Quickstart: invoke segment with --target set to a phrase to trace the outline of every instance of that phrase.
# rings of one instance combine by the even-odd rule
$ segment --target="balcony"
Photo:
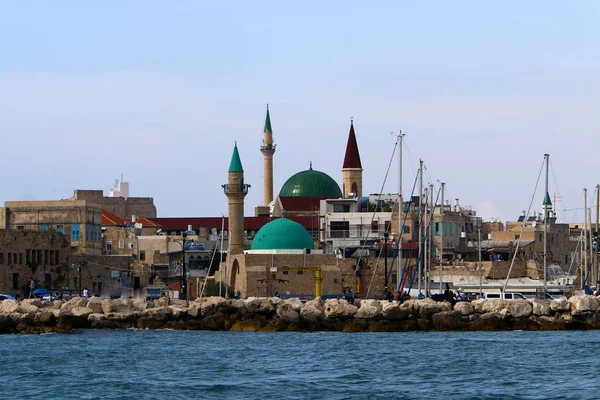
[[[243,193],[247,194],[250,187],[250,185],[248,184],[237,184],[233,185],[225,184],[223,185],[222,185],[225,194],[232,193]]]

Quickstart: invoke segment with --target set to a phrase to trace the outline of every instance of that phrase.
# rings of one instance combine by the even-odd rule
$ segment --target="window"
[[[106,250],[108,251],[112,251],[112,241],[107,241],[106,244]]]
[[[160,254],[160,250],[154,250],[154,256],[159,256]]]
[[[49,225],[47,224],[41,224],[40,226],[40,230],[43,231],[48,231],[49,229]]]
[[[344,213],[350,212],[350,205],[346,204],[334,204],[334,212],[346,212]]]
[[[8,264],[11,265],[12,263],[12,253],[8,253]]]
[[[17,225],[17,230],[23,230],[25,229],[24,225]]]
[[[515,235],[515,240],[516,240],[520,239],[520,235]]]
[[[134,247],[134,243],[128,243],[128,249],[133,249]]]
[[[387,233],[391,232],[391,223],[390,221],[386,221],[384,222],[385,230],[384,232],[388,232]]]
[[[59,234],[60,233],[64,234],[64,226],[63,224],[60,224],[56,225],[56,230]]]
[[[125,247],[125,243],[124,240],[120,239],[122,240],[119,240],[118,247],[119,249],[123,249]]]
[[[145,261],[145,250],[141,250],[140,253],[140,261]],[[191,256],[190,258],[192,258]]]
[[[298,270],[297,273],[299,275],[303,275],[304,273],[304,271],[302,270]]]
[[[22,264],[21,265],[23,264],[23,255],[22,253],[18,253],[18,264]]]
[[[81,240],[80,225],[78,224],[72,224],[71,227],[71,241],[77,241]]]
[[[378,221],[372,221],[371,225],[371,229],[373,233],[379,232],[378,231],[379,225]]]
[[[2,252],[0,252],[0,265],[3,264],[4,264],[4,253]]]
[[[54,254],[55,254],[54,264],[57,265],[59,264],[60,251],[58,250],[56,250]]]
[[[12,276],[12,289],[14,290],[18,290],[19,288],[19,282],[18,273],[13,273]]]
[[[349,237],[349,221],[331,221],[330,224],[330,237],[335,238],[345,238]]]

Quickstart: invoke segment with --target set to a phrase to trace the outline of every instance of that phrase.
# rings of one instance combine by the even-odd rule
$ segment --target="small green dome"
[[[286,218],[278,218],[264,225],[257,233],[251,244],[251,250],[289,250],[314,249],[314,243],[309,233],[301,224]]]
[[[315,170],[311,169],[300,172],[294,175],[287,180],[282,187],[279,196],[284,197],[313,197],[334,198],[338,198],[342,197],[342,193],[337,183],[328,175],[322,172]]]

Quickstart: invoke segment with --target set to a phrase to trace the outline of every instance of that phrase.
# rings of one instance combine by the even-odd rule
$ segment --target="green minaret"
[[[228,219],[229,237],[230,251],[232,255],[243,253],[244,243],[244,199],[248,192],[249,185],[244,183],[244,173],[236,142],[233,152],[228,172],[228,183],[222,186],[228,199]]]
[[[263,156],[263,205],[268,206],[273,199],[273,157],[277,146],[274,144],[273,139],[270,116],[268,104],[267,103],[267,108],[264,128],[262,145],[260,149]]]

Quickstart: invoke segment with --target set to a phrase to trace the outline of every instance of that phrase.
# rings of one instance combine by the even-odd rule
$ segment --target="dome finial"
[[[310,165],[309,169],[312,170],[313,169],[312,166],[312,161],[310,161]]]

